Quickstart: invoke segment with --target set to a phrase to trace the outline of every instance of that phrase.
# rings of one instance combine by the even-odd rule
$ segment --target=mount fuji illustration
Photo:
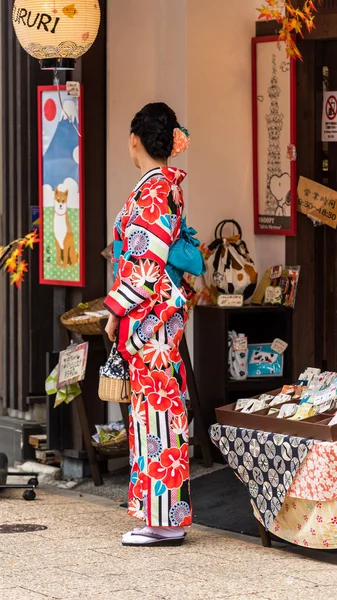
[[[74,157],[76,154],[75,150],[79,144],[78,134],[74,126],[78,127],[78,121],[76,108],[73,102],[67,102],[68,105],[72,104],[75,110],[70,113],[66,110],[72,120],[70,121],[63,111],[55,133],[45,154],[43,160],[43,185],[50,185],[53,189],[61,183],[67,178],[72,178],[79,184],[79,166]]]

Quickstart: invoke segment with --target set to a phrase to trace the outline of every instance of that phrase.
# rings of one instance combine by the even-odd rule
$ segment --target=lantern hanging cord
[[[56,69],[54,72],[54,84],[56,85],[57,89],[58,96],[61,108],[68,120],[72,125],[80,138],[82,136],[69,114],[68,114],[64,108],[59,85],[59,81],[57,71]]]

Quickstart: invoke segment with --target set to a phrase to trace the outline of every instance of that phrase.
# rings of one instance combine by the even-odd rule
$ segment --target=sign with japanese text
[[[322,125],[322,142],[333,142],[337,141],[337,92],[332,92],[324,92],[323,97]]]
[[[58,389],[64,386],[73,384],[83,380],[85,376],[88,352],[88,342],[71,345],[70,347],[60,353],[57,378],[57,387]]]
[[[219,307],[239,307],[243,306],[243,295],[234,295],[220,294],[217,299],[217,303]]]
[[[300,177],[298,185],[298,206],[297,204],[298,211],[321,223],[336,229],[337,225],[337,192],[304,177]]]

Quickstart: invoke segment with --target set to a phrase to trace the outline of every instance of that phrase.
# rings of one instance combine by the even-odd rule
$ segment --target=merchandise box
[[[330,427],[328,424],[334,415],[334,413],[326,413],[298,421],[292,420],[288,418],[277,418],[277,414],[268,415],[269,407],[253,413],[245,413],[235,410],[236,402],[216,408],[216,416],[218,424],[263,431],[314,439],[331,442],[337,441],[337,424]],[[282,390],[275,390],[267,393],[273,396],[279,394]],[[288,403],[299,403],[299,400],[292,400]],[[280,405],[274,408],[280,408]]]

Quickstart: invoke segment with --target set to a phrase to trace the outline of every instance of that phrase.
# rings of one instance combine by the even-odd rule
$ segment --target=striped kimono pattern
[[[129,363],[132,395],[129,416],[129,433],[131,472],[128,509],[130,515],[143,521],[150,526],[189,526],[192,521],[189,474],[188,421],[186,406],[186,374],[179,350],[186,320],[186,302],[191,292],[185,281],[179,289],[167,275],[166,267],[170,245],[179,237],[184,206],[182,191],[180,185],[187,174],[171,166],[151,170],[141,179],[117,217],[114,228],[114,239],[123,244],[117,274],[113,287],[105,301],[106,306],[120,321],[118,350]]]

